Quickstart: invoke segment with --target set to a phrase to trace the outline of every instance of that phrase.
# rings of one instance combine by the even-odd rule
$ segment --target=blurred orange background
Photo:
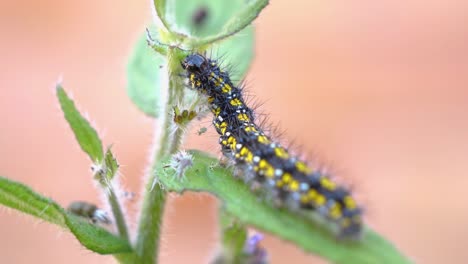
[[[468,2],[455,0],[411,1],[319,1],[272,1],[256,21],[256,58],[248,76],[250,92],[264,103],[259,111],[267,113],[271,121],[285,131],[285,138],[296,141],[305,153],[312,153],[331,167],[342,181],[352,185],[367,211],[367,222],[393,242],[417,263],[465,263],[468,258],[468,204],[465,196],[468,185],[468,35]],[[133,44],[150,20],[149,1],[23,1],[0,1],[0,119],[2,123],[0,134],[0,174],[25,183],[62,204],[81,199],[98,202],[100,197],[91,180],[90,162],[79,148],[58,107],[53,87],[59,76],[63,76],[65,88],[72,93],[81,110],[87,112],[107,144],[112,144],[122,168],[125,190],[139,193],[152,138],[153,120],[140,113],[126,95],[126,63]],[[85,249],[71,236],[50,225],[12,211],[0,209],[0,263],[115,263],[111,257],[95,255]],[[206,263],[214,253],[216,246],[216,201],[207,194],[189,194],[182,197],[172,196],[166,210],[160,263]],[[268,236],[263,243],[268,249],[273,263],[323,263],[317,258],[306,254],[288,243]],[[214,132],[200,137],[194,132],[208,122],[194,124],[186,148],[199,148],[219,153]],[[139,202],[129,201],[129,211],[133,216]]]

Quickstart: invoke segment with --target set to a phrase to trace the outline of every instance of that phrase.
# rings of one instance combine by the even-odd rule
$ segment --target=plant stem
[[[125,220],[118,198],[115,193],[114,189],[111,184],[109,187],[108,201],[111,206],[112,210],[118,231],[121,237],[129,241],[129,236],[127,226]]]
[[[176,103],[181,101],[183,94],[183,84],[176,77],[180,71],[180,62],[173,49],[168,50],[168,68],[169,82],[166,88],[168,95],[164,104],[163,114],[160,119],[161,131],[156,142],[158,149],[156,150],[152,161],[150,173],[144,189],[143,202],[139,223],[136,245],[137,263],[142,264],[152,264],[157,263],[159,244],[159,239],[162,221],[163,212],[166,199],[166,193],[157,182],[159,176],[155,173],[155,169],[159,161],[165,157],[176,152],[180,146],[183,133],[171,133],[174,124],[171,115],[171,110]]]

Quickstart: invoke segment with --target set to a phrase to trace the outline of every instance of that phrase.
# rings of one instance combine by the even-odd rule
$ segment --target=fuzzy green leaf
[[[57,96],[64,114],[65,118],[73,131],[76,138],[79,144],[83,151],[87,153],[90,158],[93,162],[99,162],[103,160],[103,152],[102,143],[95,129],[90,125],[89,121],[84,118],[77,109],[74,102],[69,98],[65,91],[59,83],[56,88]]]
[[[90,250],[97,253],[102,254],[112,254],[130,252],[133,250],[126,240],[116,236],[116,235],[110,233],[106,230],[102,228],[92,224],[76,216],[64,212],[65,217],[66,221],[68,227],[75,236],[80,242],[83,245]]]
[[[269,1],[267,0],[253,0],[246,3],[240,10],[236,12],[224,26],[222,31],[217,35],[206,39],[201,42],[208,43],[213,42],[227,37],[236,33],[240,31],[252,23],[258,16],[263,9],[268,5]]]
[[[113,179],[116,174],[117,174],[119,167],[119,165],[111,150],[111,148],[109,147],[106,152],[104,161],[107,169],[106,173],[109,180]]]
[[[223,39],[236,33],[242,30],[252,23],[264,7],[268,4],[268,0],[260,0],[246,1],[242,0],[222,1],[196,0],[189,1],[181,0],[176,0],[160,1],[154,1],[156,12],[167,29],[171,32],[181,35],[188,35],[193,47],[204,45]]]
[[[152,50],[148,45],[146,32],[137,42],[132,55],[131,55],[127,69],[127,92],[129,96],[139,109],[149,116],[156,117],[160,116],[160,109],[162,105],[160,101],[161,97],[160,94],[162,85],[160,81],[167,79],[163,77],[168,74],[164,67],[162,70],[159,66],[167,65],[166,59],[161,55]]]
[[[160,162],[156,172],[163,187],[171,191],[181,192],[186,191],[199,191],[208,192],[218,197],[223,203],[224,209],[243,223],[247,224],[291,242],[307,251],[321,256],[334,263],[360,264],[371,263],[411,263],[394,246],[369,228],[365,228],[362,239],[358,241],[347,241],[337,240],[333,234],[323,227],[299,215],[283,209],[276,208],[264,199],[260,198],[252,193],[246,184],[232,176],[231,170],[218,166],[218,160],[202,152],[192,151],[194,165],[186,170],[183,180],[177,178],[173,169],[165,167],[166,161]]]
[[[36,193],[28,187],[20,183],[12,181],[4,177],[0,177],[0,204],[20,211],[29,214],[46,221],[66,228],[66,223],[62,212],[56,203],[50,199]]]
[[[251,64],[254,57],[254,26],[249,26],[240,32],[224,40],[224,41],[215,43],[212,47],[213,53],[213,59],[220,58],[219,61],[221,65],[229,70],[230,77],[234,84],[239,84],[245,76]]]
[[[244,254],[243,250],[247,239],[247,231],[244,225],[232,219],[232,217],[228,216],[223,212],[220,217],[222,218],[221,223],[223,227],[223,243],[225,254],[227,254],[233,259],[242,259]]]
[[[45,197],[35,192],[30,188],[20,183],[12,181],[6,178],[0,176],[0,204],[22,212],[70,230],[80,242],[84,246],[90,250],[102,254],[110,254],[131,252],[131,248],[127,241],[116,236],[110,233],[106,230],[100,227],[94,225],[82,219],[70,214],[51,199]]]

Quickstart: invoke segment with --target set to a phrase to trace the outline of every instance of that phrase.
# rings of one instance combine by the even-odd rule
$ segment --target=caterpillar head
[[[208,59],[207,59],[203,56],[201,54],[195,53],[190,55],[189,55],[183,60],[181,64],[183,68],[184,69],[188,71],[189,73],[193,73],[198,74],[203,72],[209,65]]]
[[[204,90],[202,83],[206,83],[207,75],[210,71],[210,64],[209,60],[202,55],[198,53],[194,53],[187,56],[181,63],[182,67],[188,72],[187,77],[189,77],[189,82],[192,88],[200,90]]]

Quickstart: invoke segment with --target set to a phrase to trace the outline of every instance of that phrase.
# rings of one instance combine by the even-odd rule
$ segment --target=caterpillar
[[[301,209],[315,211],[324,219],[333,223],[338,230],[340,237],[354,238],[360,235],[362,228],[362,211],[348,190],[332,181],[328,175],[321,171],[308,166],[305,162],[294,156],[285,148],[271,139],[255,122],[253,110],[247,106],[243,97],[242,87],[234,86],[228,73],[222,70],[217,61],[198,53],[192,53],[184,58],[181,63],[182,67],[185,71],[189,86],[207,97],[210,109],[214,116],[213,123],[220,137],[219,141],[223,155],[233,160],[235,165],[245,169],[246,175],[259,182],[278,199],[289,204],[294,204]]]

